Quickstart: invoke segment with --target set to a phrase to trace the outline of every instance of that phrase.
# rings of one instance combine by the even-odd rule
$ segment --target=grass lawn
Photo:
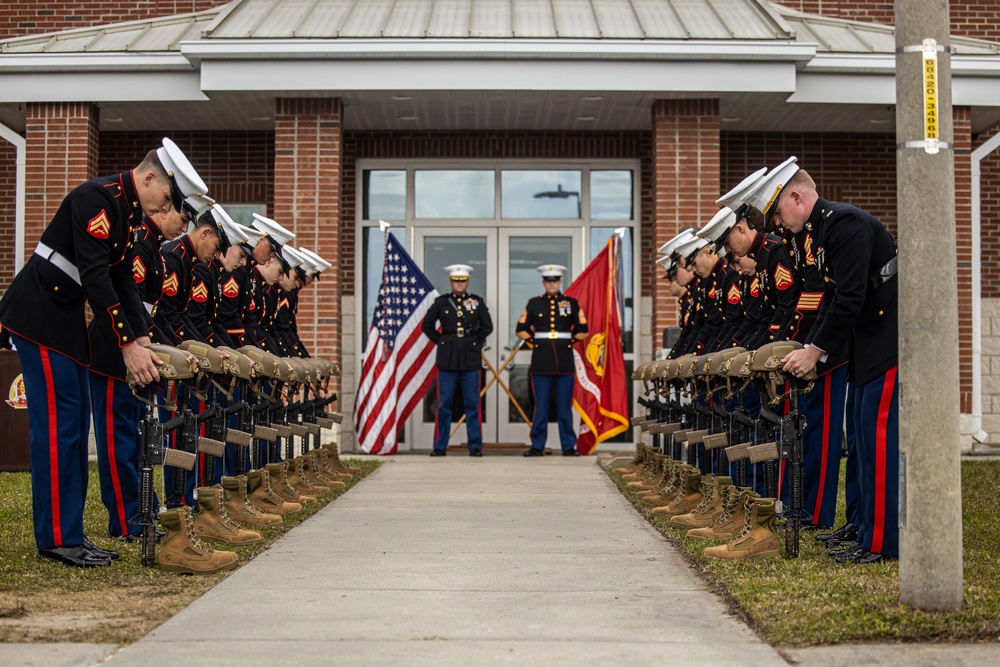
[[[652,516],[615,472],[611,476],[645,517],[683,551],[720,594],[728,598],[733,608],[771,645],[802,645],[853,642],[959,642],[1000,640],[1000,551],[997,547],[1000,525],[1000,461],[962,461],[964,576],[964,609],[956,612],[926,612],[898,604],[898,562],[867,565],[836,564],[810,531],[803,531],[799,559],[777,558],[746,562],[726,562],[702,558],[704,547],[721,543],[687,539],[684,531],[668,526],[668,519]],[[843,473],[842,469],[837,524],[844,524]]]
[[[119,551],[122,559],[109,567],[78,569],[37,559],[33,531],[29,473],[0,473],[0,642],[77,642],[127,644],[139,639],[227,576],[228,572],[202,576],[175,575],[140,566],[140,545],[107,538],[107,512],[100,499],[96,463],[91,462],[89,485],[84,517],[84,532],[99,546]],[[265,549],[280,536],[306,519],[357,483],[380,465],[377,461],[350,460],[351,464],[362,468],[362,472],[347,484],[346,489],[334,491],[295,515],[286,516],[282,525],[260,529],[266,539],[262,543],[243,547],[215,547],[238,551],[241,565]],[[156,489],[162,489],[162,470],[156,468]]]

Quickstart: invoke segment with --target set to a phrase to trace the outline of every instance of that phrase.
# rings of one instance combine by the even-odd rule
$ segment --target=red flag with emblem
[[[628,398],[623,348],[621,342],[621,325],[619,289],[620,281],[620,239],[616,234],[608,242],[606,246],[566,291],[566,295],[577,299],[587,319],[588,333],[586,339],[574,343],[576,378],[573,396],[573,406],[582,418],[576,449],[582,454],[589,454],[601,443],[629,429]]]

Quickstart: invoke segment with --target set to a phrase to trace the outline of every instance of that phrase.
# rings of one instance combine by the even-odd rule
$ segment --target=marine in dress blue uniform
[[[866,212],[851,205],[823,200],[816,192],[815,184],[804,170],[793,171],[775,197],[771,212],[776,222],[795,234],[807,228],[813,233],[816,264],[824,280],[825,294],[817,319],[807,338],[807,347],[786,356],[785,367],[795,375],[809,371],[826,355],[835,355],[849,349],[849,377],[855,388],[854,421],[860,465],[860,522],[856,546],[839,554],[839,562],[869,563],[898,556],[898,332],[896,263],[897,249],[895,240],[878,220]]]
[[[178,147],[165,138],[162,147],[150,153],[136,169],[86,182],[67,195],[43,233],[34,253],[0,299],[0,323],[12,335],[20,358],[29,407],[34,532],[39,557],[79,567],[107,565],[116,554],[95,548],[84,535],[82,516],[88,476],[87,454],[90,411],[88,372],[91,356],[84,305],[88,302],[99,325],[109,329],[128,368],[142,383],[156,378],[154,355],[141,347],[148,339],[143,309],[127,258],[134,227],[138,227],[143,213],[151,215],[173,206],[179,210],[184,195],[204,193],[205,185]]]
[[[561,292],[562,277],[568,268],[560,265],[544,265],[538,268],[545,287],[545,294],[531,299],[520,316],[516,330],[518,337],[533,343],[529,372],[534,405],[531,433],[531,446],[523,455],[528,456],[543,456],[548,432],[549,401],[554,397],[556,406],[561,448],[564,456],[580,456],[576,448],[576,435],[572,426],[572,396],[575,383],[575,364],[572,346],[575,340],[583,340],[588,332],[586,317],[576,299],[568,297]]]
[[[486,340],[493,330],[493,324],[485,300],[476,295],[467,293],[468,280],[474,268],[463,263],[447,266],[452,292],[438,297],[428,310],[422,323],[421,330],[436,346],[438,405],[432,456],[446,456],[450,435],[455,392],[460,385],[466,421],[468,451],[471,456],[482,457],[481,410],[480,394],[482,355]]]

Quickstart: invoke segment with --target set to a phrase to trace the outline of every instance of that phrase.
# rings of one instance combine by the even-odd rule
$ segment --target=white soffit
[[[686,61],[682,62],[629,62],[627,76],[623,75],[623,63],[610,62],[522,61],[375,61],[353,60],[334,63],[323,60],[269,61],[252,63],[214,60],[201,63],[201,88],[206,91],[266,91],[285,92],[327,90],[331,91],[396,90],[482,90],[515,91],[521,90],[580,91],[590,90],[718,93],[723,92],[791,92],[795,90],[795,63]]]
[[[162,72],[133,70],[117,72],[58,72],[36,73],[27,72],[7,73],[0,70],[0,102],[77,102],[144,101],[167,103],[177,101],[202,101],[210,99],[201,89],[198,73],[194,71],[184,72]]]

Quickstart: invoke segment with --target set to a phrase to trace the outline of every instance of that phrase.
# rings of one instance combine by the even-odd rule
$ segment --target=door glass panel
[[[487,285],[487,237],[462,237],[426,236],[424,240],[424,263],[423,270],[440,294],[449,294],[451,290],[449,276],[443,267],[458,263],[467,264],[473,268],[467,292],[475,294],[488,302]],[[423,401],[423,423],[434,423],[438,407],[436,379],[431,385]],[[464,413],[464,405],[460,391],[457,391],[453,405],[453,425]],[[490,419],[487,409],[487,403],[484,399],[481,403],[481,418],[484,423]],[[465,432],[463,427],[455,436],[460,441]],[[480,386],[485,386],[485,379]]]
[[[531,237],[510,237],[509,298],[509,320],[512,329],[505,333],[508,348],[513,349],[518,340],[514,329],[529,299],[545,293],[537,267],[546,264],[560,264],[570,269],[563,279],[563,289],[568,287],[576,273],[572,259],[572,238],[564,236],[556,237]],[[511,392],[530,418],[533,409],[528,371],[530,363],[530,351],[524,347],[509,367]],[[512,402],[509,407],[509,423],[523,422]],[[555,420],[554,406],[550,416],[550,422]]]
[[[416,218],[438,218],[443,219],[466,218],[494,218],[495,202],[495,172],[491,170],[416,170],[414,174],[415,214]]]
[[[574,170],[503,170],[501,174],[502,217],[509,219],[577,219],[582,217],[581,204],[581,172]]]
[[[622,337],[623,350],[625,354],[634,353],[634,308],[632,272],[633,260],[633,231],[631,227],[626,227],[624,237],[621,243],[622,279],[621,292],[623,308]],[[593,227],[589,230],[590,238],[588,253],[588,262],[593,260],[604,248],[608,240],[617,228],[613,227]]]
[[[363,175],[362,218],[366,220],[406,220],[406,170],[364,170]]]
[[[633,193],[632,170],[595,170],[590,172],[590,217],[591,221],[628,220],[633,220]]]

